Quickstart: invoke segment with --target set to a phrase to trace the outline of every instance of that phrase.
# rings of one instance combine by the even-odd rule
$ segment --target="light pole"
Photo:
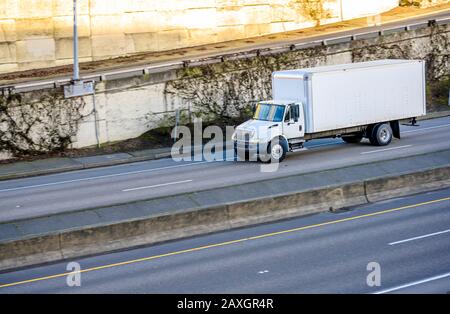
[[[78,39],[77,18],[77,0],[73,0],[73,52],[73,56],[74,60],[73,67],[73,80],[75,81],[79,81],[79,70],[78,49]]]
[[[79,68],[79,56],[78,45],[77,12],[77,0],[73,0],[73,79],[69,84],[64,86],[64,94],[65,98],[82,97],[89,95],[92,95],[92,100],[94,119],[95,135],[98,148],[100,145],[98,125],[98,113],[96,109],[95,88],[95,81],[83,81],[80,79]]]
[[[79,66],[79,51],[78,28],[77,5],[77,0],[73,0],[73,76],[72,80],[69,85],[64,86],[64,92],[66,98],[76,97],[88,95],[93,95],[95,91],[95,85],[94,81],[87,82],[83,82],[80,77]]]

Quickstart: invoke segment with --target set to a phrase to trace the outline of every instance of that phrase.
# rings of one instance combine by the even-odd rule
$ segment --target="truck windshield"
[[[256,110],[253,119],[258,120],[276,122],[281,122],[283,119],[284,114],[285,106],[281,105],[267,104],[258,104],[256,108]]]

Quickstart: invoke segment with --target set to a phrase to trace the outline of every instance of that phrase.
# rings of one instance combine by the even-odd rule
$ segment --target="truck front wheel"
[[[369,138],[371,144],[377,146],[385,146],[389,144],[392,140],[393,134],[393,132],[389,124],[383,123],[384,124],[379,124],[374,127]]]
[[[270,142],[267,148],[267,156],[268,160],[264,160],[264,161],[269,163],[274,162],[281,162],[285,159],[288,148],[288,144],[284,138],[278,138],[280,139],[275,139]]]

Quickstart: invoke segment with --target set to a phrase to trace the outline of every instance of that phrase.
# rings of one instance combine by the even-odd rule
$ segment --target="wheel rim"
[[[390,135],[387,129],[386,128],[382,128],[380,131],[380,136],[379,136],[381,141],[384,143],[388,141],[390,137]]]
[[[272,146],[271,151],[271,155],[273,159],[278,160],[280,159],[283,154],[284,149],[283,148],[280,144],[276,144]]]

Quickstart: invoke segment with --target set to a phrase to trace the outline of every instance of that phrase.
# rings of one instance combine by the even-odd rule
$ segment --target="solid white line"
[[[20,190],[32,188],[51,186],[62,184],[78,182],[93,180],[98,179],[108,178],[120,176],[136,174],[156,171],[176,168],[194,165],[203,164],[209,161],[201,161],[203,162],[198,162],[186,164],[156,168],[134,171],[123,173],[114,174],[83,178],[70,180],[55,182],[42,184],[26,186],[19,187],[0,190],[0,193],[3,192],[15,191]]]
[[[425,238],[450,232],[450,229],[446,230],[429,234],[424,235],[411,238],[394,242],[389,243],[389,245],[394,245],[398,244],[412,241]]]
[[[448,277],[450,276],[450,272],[448,273],[447,273],[429,278],[418,281],[413,282],[399,286],[383,290],[373,293],[375,294],[382,294],[391,292],[395,291],[409,287],[437,280]]]
[[[125,189],[121,191],[125,192],[134,191],[139,190],[153,188],[166,186],[178,184],[191,182],[194,180],[184,180],[182,181],[172,182],[160,184],[148,186],[144,186],[135,188]]]
[[[415,129],[416,130],[411,130],[400,132],[403,133],[410,133],[422,131],[427,130],[442,128],[446,127],[450,127],[450,124],[446,124],[444,125],[434,126],[430,127]]]
[[[381,152],[393,150],[398,149],[407,148],[413,146],[411,145],[405,145],[403,146],[395,147],[383,149],[376,150],[363,152],[360,154],[368,154]]]

